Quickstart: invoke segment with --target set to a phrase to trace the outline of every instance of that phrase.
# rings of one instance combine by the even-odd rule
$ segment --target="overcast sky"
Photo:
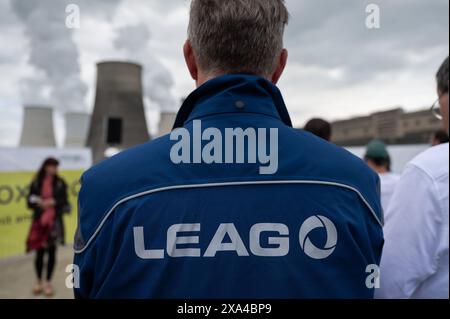
[[[160,109],[175,110],[180,106],[178,102],[195,88],[185,68],[182,53],[182,46],[186,37],[189,1],[185,0],[0,0],[0,145],[15,146],[19,140],[23,105],[29,103],[55,105],[58,140],[62,140],[64,132],[61,114],[66,110],[92,111],[96,76],[96,63],[103,60],[122,59],[140,62],[145,68],[144,81],[148,118],[151,129],[155,133]],[[415,110],[427,107],[436,99],[434,74],[449,51],[449,0],[344,0],[286,0],[292,18],[286,32],[285,45],[290,52],[289,63],[279,87],[282,91],[295,125],[300,127],[311,117],[323,117],[329,120],[335,120],[400,106],[407,110]],[[80,29],[69,29],[65,26],[66,16],[66,4],[78,4],[81,15]],[[372,2],[380,7],[380,29],[368,29],[366,25],[366,8]]]

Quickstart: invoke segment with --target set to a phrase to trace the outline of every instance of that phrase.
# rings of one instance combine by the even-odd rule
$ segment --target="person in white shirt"
[[[382,257],[380,271],[380,288],[376,292],[376,298],[403,299],[409,298],[420,299],[449,299],[449,143],[429,149],[409,163],[397,186],[388,209],[388,214],[392,217],[385,223],[385,245]],[[443,119],[446,131],[449,132],[449,59],[447,58],[437,74],[439,99],[433,106],[433,111],[437,117]]]
[[[385,222],[390,218],[387,214],[387,209],[393,194],[396,186],[400,178],[400,176],[396,174],[391,171],[391,159],[385,143],[380,140],[374,140],[368,144],[365,157],[365,160],[368,166],[374,170],[380,176],[381,194],[381,202],[384,213],[384,218]]]

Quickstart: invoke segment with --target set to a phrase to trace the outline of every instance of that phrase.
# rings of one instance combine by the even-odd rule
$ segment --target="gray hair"
[[[283,48],[283,34],[289,19],[289,14],[283,0],[192,0],[188,36],[198,64],[201,69],[209,74],[228,73],[244,73],[268,77],[275,70],[277,62]]]
[[[449,58],[448,56],[441,66],[437,74],[438,89],[442,94],[449,93]]]

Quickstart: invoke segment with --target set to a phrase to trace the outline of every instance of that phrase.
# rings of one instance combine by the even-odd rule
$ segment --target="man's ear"
[[[198,68],[197,64],[192,47],[189,41],[190,40],[187,40],[184,45],[183,50],[186,64],[190,73],[192,78],[196,81],[198,81]]]
[[[281,76],[283,73],[287,63],[288,57],[288,53],[287,49],[283,49],[280,55],[276,70],[275,71],[272,76],[272,78],[271,80],[274,85],[276,85],[281,77]]]

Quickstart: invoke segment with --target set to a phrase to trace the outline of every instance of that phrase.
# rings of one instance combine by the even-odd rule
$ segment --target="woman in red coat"
[[[51,285],[51,281],[56,261],[56,250],[58,243],[64,244],[64,227],[62,215],[71,210],[67,198],[67,188],[66,184],[58,175],[58,170],[59,162],[53,158],[48,158],[44,162],[30,186],[30,191],[28,197],[28,207],[34,210],[33,220],[26,244],[27,252],[36,251],[35,267],[37,278],[37,284],[32,291],[36,295],[43,293],[48,297],[53,296],[53,289]],[[47,258],[45,280],[43,280],[44,258],[47,254]]]

